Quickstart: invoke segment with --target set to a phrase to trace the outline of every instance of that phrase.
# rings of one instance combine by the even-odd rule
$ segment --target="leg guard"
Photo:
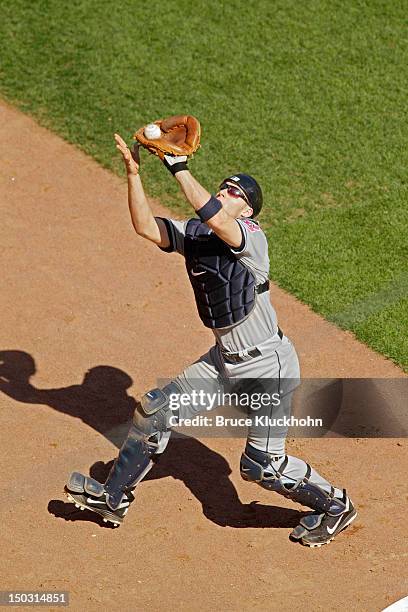
[[[266,489],[274,491],[303,505],[307,506],[320,513],[326,513],[336,517],[345,511],[345,503],[341,500],[334,497],[334,487],[329,494],[319,486],[309,481],[311,469],[308,464],[305,476],[292,484],[285,478],[284,471],[288,461],[286,455],[278,470],[274,468],[272,464],[277,458],[270,454],[259,450],[248,445],[241,457],[241,475],[244,480],[255,482]]]
[[[170,434],[168,430],[168,423],[170,415],[169,398],[171,394],[182,392],[176,383],[172,382],[161,389],[154,389],[143,396],[140,407],[136,409],[132,425],[128,435],[120,450],[119,454],[112,467],[104,486],[107,496],[107,504],[114,510],[120,505],[125,493],[134,487],[150,470],[153,465],[151,455],[162,453],[167,445]]]

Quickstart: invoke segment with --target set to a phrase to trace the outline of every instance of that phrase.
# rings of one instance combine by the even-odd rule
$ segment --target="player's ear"
[[[242,212],[242,216],[245,218],[250,218],[253,214],[253,209],[249,206],[247,206]]]

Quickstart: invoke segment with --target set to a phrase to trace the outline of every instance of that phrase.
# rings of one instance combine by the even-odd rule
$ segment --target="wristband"
[[[163,161],[164,164],[167,169],[171,172],[173,176],[178,172],[183,170],[187,170],[188,168],[187,164],[187,160],[177,161],[175,163],[171,164],[166,158],[166,156],[164,156]]]
[[[187,170],[188,169],[187,162],[179,162],[168,168],[173,175],[174,175],[178,172],[183,170]]]
[[[202,207],[196,211],[202,222],[206,222],[213,217],[222,209],[222,205],[220,201],[213,196],[211,196],[208,202]]]

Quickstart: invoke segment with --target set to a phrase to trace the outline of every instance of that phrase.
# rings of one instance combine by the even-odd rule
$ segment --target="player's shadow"
[[[23,403],[47,405],[56,410],[80,419],[89,426],[99,432],[119,448],[127,433],[137,402],[126,393],[132,384],[132,378],[121,370],[110,366],[98,366],[90,369],[85,375],[81,384],[55,389],[38,389],[29,381],[36,371],[35,362],[31,355],[21,350],[0,351],[0,390],[15,400]],[[237,527],[291,527],[296,525],[303,514],[295,510],[263,505],[256,503],[242,504],[234,486],[229,478],[231,471],[228,463],[223,457],[194,438],[180,436],[170,440],[168,447],[149,474],[146,479],[158,479],[171,476],[182,481],[202,505],[204,515],[217,525]],[[91,512],[77,510],[73,504],[51,499],[48,505],[49,513],[69,521],[85,520],[105,525],[97,515]],[[112,463],[97,462],[91,468],[91,475],[104,483]]]
[[[35,362],[31,355],[22,351],[12,350],[0,351],[0,390],[15,400],[23,403],[48,405],[55,410],[79,419],[103,435],[119,448],[127,431],[137,404],[134,398],[127,394],[127,390],[133,384],[131,377],[120,369],[105,365],[100,365],[92,368],[85,373],[82,383],[62,388],[40,389],[31,384],[30,379],[36,372]]]

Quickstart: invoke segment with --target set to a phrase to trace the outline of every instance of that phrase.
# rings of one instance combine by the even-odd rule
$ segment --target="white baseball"
[[[156,124],[148,124],[144,129],[144,133],[145,137],[151,140],[160,138],[161,134],[161,132],[160,127]]]

